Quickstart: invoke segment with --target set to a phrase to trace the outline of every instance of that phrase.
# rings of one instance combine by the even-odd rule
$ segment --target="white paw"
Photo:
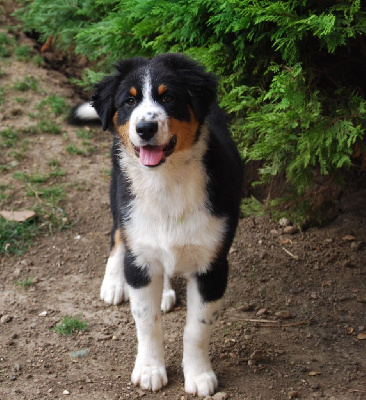
[[[148,390],[156,391],[160,389],[167,384],[167,376],[165,367],[162,364],[161,366],[157,365],[135,365],[131,378],[132,382],[135,386],[139,384],[141,389]]]
[[[161,309],[164,313],[169,311],[172,310],[176,302],[176,295],[174,290],[172,289],[168,289],[170,290],[164,290],[163,292],[161,304]]]
[[[211,370],[200,374],[196,376],[189,376],[185,378],[185,391],[188,393],[199,396],[205,396],[212,395],[217,387],[218,383],[215,373]]]
[[[120,302],[128,301],[129,296],[128,295],[128,288],[127,284],[123,281],[119,281],[111,278],[111,277],[106,275],[103,280],[100,293],[100,297],[105,303],[116,305],[122,303]]]

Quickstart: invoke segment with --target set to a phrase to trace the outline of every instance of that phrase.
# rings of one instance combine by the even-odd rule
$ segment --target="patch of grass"
[[[26,156],[28,149],[29,141],[27,140],[23,140],[21,141],[20,141],[18,146],[9,152],[9,155],[18,160],[23,158]]]
[[[30,126],[26,126],[21,128],[20,131],[22,133],[29,136],[37,134],[39,131],[37,127],[38,126],[32,125]]]
[[[67,146],[66,149],[71,155],[80,155],[85,156],[87,154],[86,151],[78,147],[75,144],[71,144]]]
[[[11,127],[9,127],[9,128],[5,130],[0,132],[0,135],[2,139],[1,143],[1,147],[11,147],[15,146],[16,142],[17,144],[19,139],[18,131]]]
[[[28,99],[21,97],[15,97],[14,99],[17,103],[21,104],[25,104],[28,103]]]
[[[14,283],[15,285],[23,288],[23,289],[27,289],[34,284],[34,279],[30,277],[29,277],[22,280],[18,280],[14,281]]]
[[[50,95],[39,103],[37,107],[40,110],[50,110],[57,116],[61,115],[69,111],[69,107],[66,101],[63,97],[55,95]]]
[[[28,91],[33,90],[31,91],[39,92],[39,84],[37,79],[32,76],[28,76],[26,75],[23,80],[24,81],[16,81],[13,85],[13,89],[15,90],[25,92],[23,91]]]
[[[62,130],[61,126],[56,123],[52,120],[46,117],[44,117],[37,123],[38,131],[41,133],[45,133],[55,135],[61,134]]]
[[[5,33],[3,32],[1,33],[0,34],[0,58],[7,58],[11,56],[11,52],[10,48],[14,41]]]
[[[93,137],[93,132],[91,130],[87,129],[80,129],[76,131],[76,133],[77,137],[83,139],[92,139]]]
[[[48,164],[50,166],[59,167],[61,165],[60,161],[56,159],[53,159],[49,161]]]
[[[30,60],[32,57],[33,53],[33,49],[30,47],[26,45],[19,45],[21,46],[17,46],[14,50],[14,54],[18,60],[23,61],[30,61]]]
[[[30,174],[25,174],[27,173],[16,171],[13,175],[14,178],[21,181],[25,182],[34,183],[41,183],[45,182],[50,178],[49,174],[45,174],[45,175],[38,172],[37,172]]]
[[[4,104],[6,102],[5,93],[5,89],[1,87],[0,88],[0,105]]]
[[[73,318],[69,316],[67,316],[62,318],[60,323],[53,328],[54,331],[59,334],[64,335],[70,335],[74,334],[79,331],[83,331],[88,330],[90,324],[86,321],[81,320],[81,317],[79,316]]]
[[[27,196],[33,196],[37,198],[38,199],[43,199],[54,206],[58,205],[60,202],[65,196],[65,191],[62,187],[61,185],[56,185],[53,187],[48,187],[44,188],[35,186],[28,185],[29,190],[27,194]]]
[[[0,183],[0,203],[8,198],[8,193],[6,193],[6,190],[10,187],[7,185],[1,185]],[[0,171],[3,170],[2,166],[0,166]],[[6,167],[5,165],[4,167]],[[4,169],[5,171],[5,168]]]
[[[255,198],[255,197],[251,196],[250,198],[246,198],[242,199],[240,206],[240,210],[242,218],[243,217],[248,217],[253,215],[256,216],[265,216],[267,213],[265,205]]]
[[[1,217],[0,218],[0,254],[11,254],[20,255],[24,253],[27,249],[30,242],[35,236],[39,229],[39,228],[34,219],[23,222],[18,222],[8,221]]]

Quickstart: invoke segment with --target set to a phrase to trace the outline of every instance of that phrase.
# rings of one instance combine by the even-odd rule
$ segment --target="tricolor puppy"
[[[209,358],[209,343],[211,332],[219,315],[227,282],[228,266],[227,257],[237,226],[241,188],[241,162],[216,99],[216,80],[201,67],[184,56],[176,54],[164,54],[151,59],[135,58],[120,62],[115,75],[106,77],[97,85],[91,103],[98,114],[104,130],[109,129],[114,135],[112,152],[113,166],[111,184],[111,207],[113,218],[111,249],[101,290],[101,298],[108,303],[116,304],[129,298],[137,329],[138,351],[131,381],[142,388],[156,391],[168,383],[165,365],[161,309],[166,312],[174,306],[175,295],[168,278],[178,273],[187,278],[187,319],[184,335],[183,363],[186,392],[201,396],[213,394],[218,383]],[[86,107],[76,110],[76,116],[82,119]]]

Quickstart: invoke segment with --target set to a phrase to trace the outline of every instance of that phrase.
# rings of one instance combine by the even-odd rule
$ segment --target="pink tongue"
[[[164,155],[163,148],[163,146],[151,146],[147,145],[140,148],[140,153],[139,155],[141,163],[146,166],[154,166],[160,163]]]

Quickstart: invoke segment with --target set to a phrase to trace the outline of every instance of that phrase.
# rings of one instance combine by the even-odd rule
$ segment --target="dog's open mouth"
[[[134,146],[135,153],[137,157],[139,157],[141,163],[145,166],[151,167],[155,167],[161,165],[165,160],[168,156],[172,154],[176,145],[177,141],[176,136],[172,136],[171,140],[166,146],[150,145],[141,146],[141,147]]]

